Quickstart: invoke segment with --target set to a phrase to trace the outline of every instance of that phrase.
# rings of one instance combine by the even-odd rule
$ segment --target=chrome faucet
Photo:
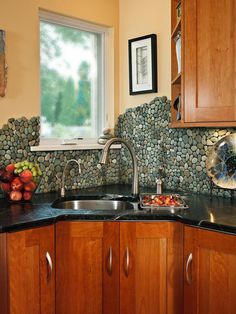
[[[65,175],[67,168],[70,163],[74,162],[78,165],[79,169],[79,173],[81,173],[81,167],[79,162],[75,159],[71,159],[67,161],[62,174],[61,187],[60,191],[60,195],[61,197],[65,197]]]
[[[138,196],[139,192],[138,172],[137,159],[133,148],[129,142],[124,139],[115,137],[109,140],[108,140],[103,149],[102,154],[100,161],[101,164],[105,164],[107,163],[107,159],[110,148],[113,143],[123,143],[128,149],[130,153],[132,158],[133,169],[133,173],[132,192],[133,196]]]

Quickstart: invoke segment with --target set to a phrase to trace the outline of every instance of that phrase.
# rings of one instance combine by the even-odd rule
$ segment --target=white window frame
[[[102,35],[102,69],[104,69],[102,75],[104,79],[104,86],[102,94],[102,100],[104,104],[104,111],[103,115],[104,119],[104,127],[114,128],[114,32],[112,27],[106,27],[96,24],[84,21],[80,19],[69,17],[63,15],[50,12],[39,9],[39,26],[41,21],[47,22],[79,29],[86,31],[98,33]],[[38,149],[35,147],[31,150],[41,150],[40,147],[44,147],[53,148],[53,146],[57,147],[62,144],[61,149],[63,150],[64,145],[64,141],[54,138],[40,138],[40,143]],[[79,141],[79,146],[84,147],[91,145],[97,143],[97,138],[85,138]],[[73,145],[70,149],[78,149],[78,145]],[[40,101],[40,117],[41,115],[41,99]],[[40,38],[39,40],[39,46],[40,44]],[[39,67],[40,65],[40,59],[39,61]]]

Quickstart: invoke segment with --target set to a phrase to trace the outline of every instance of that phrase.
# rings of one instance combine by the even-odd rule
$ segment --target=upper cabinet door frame
[[[183,74],[185,114],[185,123],[202,122],[228,122],[236,120],[236,2],[233,0],[223,0],[219,1],[211,0],[182,0],[184,20],[183,35],[184,40],[183,63],[184,70]]]

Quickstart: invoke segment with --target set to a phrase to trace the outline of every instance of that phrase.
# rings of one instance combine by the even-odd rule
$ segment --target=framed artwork
[[[4,30],[0,30],[0,97],[4,97],[5,96],[7,80],[7,67],[5,57],[5,32]]]
[[[158,91],[157,84],[157,38],[155,34],[148,35],[128,40],[129,48],[129,85],[130,95],[142,94],[149,93],[153,93]]]

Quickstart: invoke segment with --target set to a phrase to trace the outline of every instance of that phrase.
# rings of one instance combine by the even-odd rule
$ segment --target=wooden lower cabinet
[[[182,225],[177,223],[165,222],[146,222],[131,222],[123,223],[120,223],[120,314],[182,314],[183,304],[183,282],[182,278],[183,274],[182,270],[183,260],[183,248]]]
[[[56,258],[57,262],[56,277],[56,314],[119,314],[119,223],[113,222],[61,222],[56,225]]]
[[[161,223],[109,222],[61,222],[56,225],[56,258],[57,262],[56,277],[56,314],[63,314],[173,314],[182,314],[183,303],[182,284],[183,244],[181,224],[165,222]]]
[[[185,271],[184,294],[184,314],[231,314],[236,313],[236,239],[235,235],[231,235],[189,227],[185,227],[184,236],[185,241],[184,248]]]
[[[59,222],[56,226],[56,234],[54,238],[54,226],[45,227],[10,233],[0,234],[0,314],[142,314],[236,314],[236,236],[186,226],[173,222]]]
[[[0,240],[1,252],[0,257],[1,271],[7,275],[1,274],[1,286],[2,290],[0,296],[0,313],[5,314],[55,314],[55,279],[54,246],[54,225],[48,227],[36,228],[12,233],[2,234]]]
[[[58,222],[55,227],[51,226],[10,233],[0,234],[0,314],[7,314],[166,314],[182,314],[183,304],[183,273],[182,269],[183,261],[183,224],[167,222]]]

